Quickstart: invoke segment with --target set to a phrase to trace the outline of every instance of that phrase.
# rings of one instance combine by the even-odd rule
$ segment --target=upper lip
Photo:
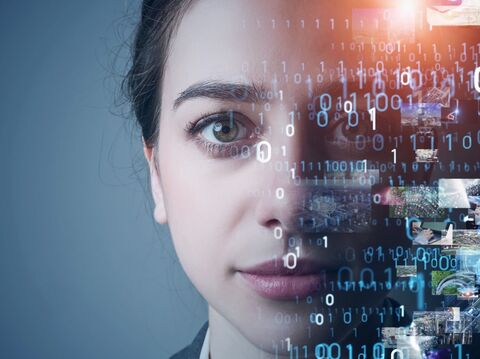
[[[337,267],[328,266],[311,259],[299,257],[295,268],[291,269],[285,267],[282,258],[266,261],[245,269],[241,269],[238,271],[250,274],[262,276],[278,276],[301,275],[307,275],[320,274],[328,272],[336,271]]]

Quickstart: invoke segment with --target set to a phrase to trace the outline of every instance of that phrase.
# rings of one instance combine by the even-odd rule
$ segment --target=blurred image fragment
[[[456,276],[456,272],[452,270],[448,271],[443,271],[435,270],[431,272],[432,286],[432,295],[458,295],[458,287],[460,284]]]
[[[427,22],[432,26],[480,26],[480,0],[455,0],[451,1],[447,0],[429,0],[427,11]]]
[[[427,104],[436,104],[442,107],[450,107],[451,89],[448,85],[443,88],[433,87],[428,87],[415,92],[413,97],[418,99],[418,103]]]
[[[331,174],[325,175],[324,179],[315,184],[302,184],[302,191],[304,198],[300,206],[295,206],[292,208],[304,233],[332,233],[361,233],[369,230],[372,217],[371,204],[372,202],[371,197],[372,183],[378,182],[378,171],[368,171],[365,173],[356,173],[340,178],[333,178]]]
[[[409,326],[405,327],[383,327],[381,332],[382,336],[382,342],[386,349],[397,349],[404,353],[404,357],[409,358],[416,358],[420,359],[425,358],[421,355],[428,350],[430,350],[438,344],[436,336],[422,334],[423,331],[417,324],[413,323]],[[418,312],[414,313],[418,316]]]
[[[432,279],[432,294],[435,295],[457,296],[457,299],[462,300],[470,300],[478,298],[478,290],[479,292],[477,276],[474,272],[460,270],[456,271],[431,271]]]
[[[439,179],[439,186],[438,195],[439,203],[439,207],[444,208],[471,208],[473,205],[475,209],[480,201],[480,179],[454,179]]]
[[[308,233],[328,232],[347,233],[354,233],[365,232],[370,228],[371,216],[371,202],[370,198],[366,192],[359,189],[322,186],[318,186],[308,193],[303,202],[303,207],[297,214],[303,232]]]
[[[417,149],[415,152],[415,161],[421,163],[434,163],[439,162],[439,159],[437,155],[438,153],[438,149]]]
[[[477,230],[453,230],[452,241],[452,248],[462,249],[475,250],[480,251],[480,232]]]
[[[416,265],[397,265],[396,268],[396,273],[397,277],[403,278],[408,277],[415,277],[417,274],[417,270]]]
[[[452,241],[453,225],[443,222],[431,222],[425,221],[419,222],[415,221],[411,223],[411,227],[410,232],[413,238],[413,245],[434,245],[443,246],[452,245]]]
[[[406,103],[401,105],[401,126],[412,126],[416,127],[420,126],[425,127],[441,127],[441,105],[437,103],[416,103],[410,104]]]
[[[418,217],[419,218],[444,219],[446,212],[443,208],[439,208],[438,203],[438,192],[437,188],[420,185],[421,186],[409,187],[399,187],[404,189],[398,192],[401,193],[406,203],[402,205],[390,205],[390,217],[393,218]]]
[[[382,42],[394,44],[400,41],[402,44],[415,43],[415,26],[417,21],[415,12],[404,9],[405,8],[363,8],[353,9],[352,14],[352,25],[353,39],[355,43],[375,44]]]

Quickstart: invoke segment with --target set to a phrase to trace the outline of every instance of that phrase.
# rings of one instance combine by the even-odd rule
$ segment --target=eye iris
[[[359,124],[357,126],[351,127],[347,124],[346,124],[341,127],[341,129],[342,135],[350,140],[350,139],[355,140],[357,135],[364,135],[366,132],[365,128]]]
[[[213,128],[213,132],[216,139],[223,142],[230,142],[236,139],[238,132],[238,126],[232,121],[228,120],[224,120],[222,121],[218,121],[214,124]]]

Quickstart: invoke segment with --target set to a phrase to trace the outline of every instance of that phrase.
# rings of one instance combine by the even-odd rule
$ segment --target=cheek
[[[209,159],[198,150],[194,144],[186,143],[176,146],[172,143],[167,149],[168,144],[164,143],[164,151],[162,155],[162,146],[159,147],[159,164],[169,226],[176,251],[184,269],[197,288],[205,295],[208,290],[218,286],[228,273],[227,252],[233,233],[239,228],[238,224],[248,204],[246,198],[244,190],[239,190],[244,182],[234,171],[228,171],[224,169],[225,164],[215,160]]]

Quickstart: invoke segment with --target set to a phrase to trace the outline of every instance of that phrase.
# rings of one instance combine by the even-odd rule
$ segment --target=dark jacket
[[[205,337],[208,327],[208,320],[202,327],[199,331],[194,339],[191,344],[190,344],[180,351],[173,355],[170,359],[199,359],[199,358]]]

